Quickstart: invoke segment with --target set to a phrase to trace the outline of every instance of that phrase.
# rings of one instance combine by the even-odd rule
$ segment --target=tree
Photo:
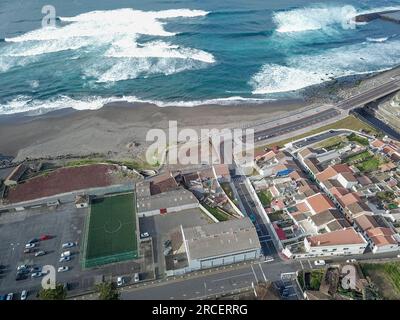
[[[44,289],[40,290],[39,294],[39,298],[42,300],[62,300],[66,299],[67,294],[66,289],[65,289],[63,284],[57,284],[55,289]]]
[[[102,300],[118,300],[120,296],[120,294],[116,288],[115,284],[110,282],[103,282],[103,283],[96,285],[96,290],[99,294],[99,299]]]

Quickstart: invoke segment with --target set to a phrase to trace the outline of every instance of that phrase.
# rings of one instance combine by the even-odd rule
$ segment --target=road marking
[[[232,276],[219,279],[213,280],[210,282],[215,282],[228,280],[233,278],[247,276],[247,275],[251,275],[253,273],[251,272],[247,273],[244,273],[237,275]]]
[[[258,279],[256,275],[255,271],[253,267],[253,265],[251,265],[251,268],[253,272],[256,282],[258,283]]]
[[[304,268],[303,264],[301,260],[299,260],[300,263],[303,270],[304,270]]]
[[[310,261],[311,260],[307,260],[309,264],[311,269],[313,269],[312,265]]]
[[[258,264],[262,274],[265,282],[267,282],[267,279],[263,270],[260,263]]]

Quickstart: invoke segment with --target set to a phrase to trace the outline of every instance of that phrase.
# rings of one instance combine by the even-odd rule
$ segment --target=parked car
[[[58,268],[58,272],[65,272],[69,270],[69,267],[67,266],[63,266]]]
[[[142,239],[150,237],[149,233],[147,232],[143,232],[145,233],[141,233],[140,236]]]
[[[117,285],[118,287],[123,285],[124,284],[124,280],[123,277],[118,277],[117,280]]]
[[[7,301],[13,300],[14,293],[13,295],[13,293],[9,293],[6,298]]]
[[[139,282],[140,278],[139,277],[139,273],[135,273],[134,276],[134,281],[135,283]]]
[[[17,273],[16,276],[15,280],[18,281],[19,281],[27,279],[27,275],[24,273]]]
[[[27,243],[27,244],[31,244],[35,243],[39,241],[37,238],[34,238],[30,239]]]
[[[35,253],[35,257],[42,256],[46,254],[46,252],[42,250],[39,251]]]
[[[21,293],[20,299],[22,300],[26,300],[27,298],[27,294],[28,294],[27,290],[23,290]]]
[[[30,249],[36,247],[36,244],[34,243],[27,243],[25,246],[26,249]]]
[[[41,271],[39,272],[35,272],[31,274],[31,278],[38,278],[43,276],[42,272]]]
[[[67,257],[71,255],[71,252],[69,251],[65,251],[61,253],[61,259],[63,257]]]
[[[22,264],[24,265],[20,265],[17,267],[17,271],[23,271],[29,268],[28,267],[26,264]]]
[[[51,239],[51,236],[49,235],[41,235],[39,239],[42,241],[43,241]]]
[[[24,250],[24,254],[29,254],[34,252],[34,249],[32,248],[27,248],[25,249]]]
[[[324,266],[326,264],[325,260],[317,260],[313,262],[315,263],[314,264],[317,266]]]
[[[6,300],[7,296],[5,295],[0,295],[0,301]]]
[[[36,273],[40,272],[41,274],[42,269],[43,268],[39,266],[35,266],[31,268],[30,271],[32,273]]]
[[[66,257],[61,257],[59,260],[60,264],[62,262],[66,262],[71,260],[71,257],[69,256],[64,256]]]
[[[354,263],[358,260],[354,259],[350,259],[346,260],[346,263]]]
[[[71,242],[66,242],[68,243],[63,243],[62,246],[63,249],[70,248],[75,246],[75,243]]]
[[[171,240],[168,240],[164,241],[164,247],[169,247],[171,244]]]

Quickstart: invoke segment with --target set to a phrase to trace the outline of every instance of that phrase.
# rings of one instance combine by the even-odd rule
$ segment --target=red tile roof
[[[330,246],[341,245],[362,244],[366,243],[365,239],[357,232],[356,232],[354,228],[348,228],[331,232],[310,237],[306,238],[312,247]]]
[[[324,194],[318,193],[307,198],[306,200],[308,204],[314,211],[317,215],[319,213],[335,207],[335,206],[331,200]]]

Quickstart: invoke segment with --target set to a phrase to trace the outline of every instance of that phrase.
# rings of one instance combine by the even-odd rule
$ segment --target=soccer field
[[[133,193],[119,195],[106,197],[92,200],[87,230],[87,239],[84,256],[84,267],[90,267],[137,258],[138,254],[137,249],[136,218],[136,206]]]

